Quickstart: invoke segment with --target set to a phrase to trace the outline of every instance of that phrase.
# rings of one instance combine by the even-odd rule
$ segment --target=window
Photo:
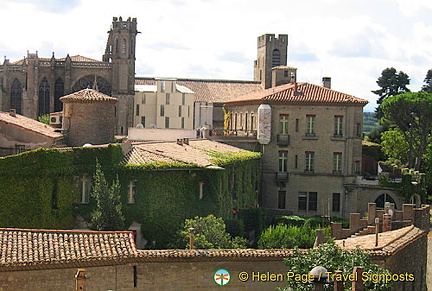
[[[178,110],[178,116],[181,117],[182,115],[182,107],[183,106],[179,105]]]
[[[343,116],[335,116],[334,119],[334,136],[337,137],[342,137],[343,135],[342,127],[343,125]]]
[[[298,155],[295,155],[295,167],[297,170],[298,166]]]
[[[190,106],[188,106],[188,117],[190,117]]]
[[[279,114],[279,133],[282,134],[288,134],[288,114]]]
[[[317,192],[299,192],[298,201],[298,210],[311,211],[317,211]]]
[[[183,117],[181,117],[181,128],[184,129],[185,127],[185,118]]]
[[[305,152],[305,172],[314,172],[314,152]]]
[[[296,119],[295,131],[298,132],[299,130],[299,119]]]
[[[169,121],[169,117],[165,117],[165,128],[169,128],[170,126]]]
[[[165,92],[165,81],[160,81],[160,86],[162,94],[163,93]]]
[[[254,114],[252,111],[250,118],[251,119],[250,122],[250,129],[252,132],[255,128],[255,121]]]
[[[333,155],[333,173],[336,174],[341,174],[342,172],[342,153],[340,152],[334,152]]]
[[[126,54],[127,43],[125,38],[124,40],[123,38],[122,45],[122,54]]]
[[[248,129],[248,113],[245,113],[245,131],[249,130]]]
[[[82,178],[81,183],[81,197],[80,202],[83,204],[88,204],[90,201],[91,182],[90,178],[85,176],[85,177]]]
[[[61,97],[65,95],[64,92],[64,83],[62,79],[60,78],[59,78],[55,81],[54,88],[54,112],[57,112],[62,111],[63,105],[63,103],[58,99]]]
[[[276,50],[273,50],[272,57],[272,67],[275,67],[280,65],[280,51],[278,49],[274,49]]]
[[[136,104],[136,116],[139,116],[140,114],[140,108],[139,104]]]
[[[355,133],[357,137],[362,137],[362,127],[361,123],[356,123],[356,133]]]
[[[317,192],[309,192],[308,199],[308,210],[311,211],[317,211]]]
[[[356,160],[354,163],[354,173],[358,175],[361,173],[361,165],[359,160]]]
[[[315,136],[315,119],[316,115],[307,115],[306,118],[306,136]]]
[[[144,93],[142,97],[141,103],[144,104],[146,104],[146,94]]]
[[[286,70],[284,70],[284,78],[288,78],[289,77],[289,73],[288,75],[289,72]]]
[[[166,105],[169,105],[170,103],[170,93],[166,93]]]
[[[339,193],[333,193],[332,198],[332,211],[335,212],[339,212],[340,210],[340,198],[341,194]]]
[[[141,116],[141,123],[143,126],[144,128],[145,126],[145,116]]]
[[[10,108],[12,109],[16,109],[16,113],[21,114],[22,114],[22,86],[18,79],[15,78],[13,82],[12,83],[10,97]]]
[[[288,152],[286,151],[280,151],[278,152],[279,156],[279,172],[287,172],[287,166]]]
[[[129,182],[129,188],[128,203],[131,204],[135,203],[136,191],[136,180],[134,180]]]
[[[278,193],[278,209],[285,209],[286,197],[286,190],[279,190]]]
[[[38,109],[39,109],[38,113],[39,117],[40,115],[49,114],[50,112],[50,88],[48,80],[45,78],[43,78],[40,84],[38,98],[39,98],[38,105],[39,105]]]
[[[164,105],[160,105],[160,116],[164,116]]]
[[[182,105],[185,105],[185,93],[182,93]]]
[[[15,154],[19,154],[24,152],[26,151],[25,149],[25,145],[15,145]]]
[[[307,192],[299,192],[298,201],[298,210],[307,210]]]

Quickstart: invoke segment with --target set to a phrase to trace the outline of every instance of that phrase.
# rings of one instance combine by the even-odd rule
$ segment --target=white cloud
[[[305,1],[283,0],[272,0],[263,5],[262,1],[220,0],[124,0],[120,3],[116,0],[71,1],[61,0],[2,0],[2,15],[0,25],[4,28],[0,42],[0,53],[15,61],[30,52],[39,51],[40,57],[50,57],[54,50],[56,57],[79,54],[100,60],[105,48],[107,35],[113,16],[134,17],[138,18],[138,29],[142,32],[137,39],[137,76],[179,77],[233,79],[253,79],[253,62],[256,57],[256,38],[263,33],[289,34],[289,64],[298,68],[299,80],[319,84],[323,76],[331,76],[334,89],[368,99],[372,104],[377,98],[369,91],[377,89],[375,81],[386,67],[394,67],[407,73],[412,79],[412,90],[419,90],[427,70],[432,68],[432,57],[429,52],[432,45],[432,21],[428,15],[432,9],[432,2],[419,0],[377,0],[367,5],[362,0],[313,0]]]

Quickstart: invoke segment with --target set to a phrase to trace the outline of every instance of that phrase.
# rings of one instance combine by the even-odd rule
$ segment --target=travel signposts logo
[[[214,282],[218,285],[223,286],[228,284],[230,280],[230,274],[227,270],[223,269],[218,269],[214,274]]]

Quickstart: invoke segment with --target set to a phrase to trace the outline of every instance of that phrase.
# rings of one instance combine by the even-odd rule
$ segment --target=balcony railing
[[[276,173],[275,177],[276,181],[284,181],[284,182],[288,181],[288,178],[289,176],[287,172],[276,172]]]
[[[277,145],[284,146],[288,146],[290,143],[290,135],[286,134],[277,134],[277,141],[276,139]]]

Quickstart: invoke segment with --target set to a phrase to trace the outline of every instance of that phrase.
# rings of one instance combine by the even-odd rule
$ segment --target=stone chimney
[[[331,89],[331,77],[323,77],[322,80],[322,86],[326,88]]]

